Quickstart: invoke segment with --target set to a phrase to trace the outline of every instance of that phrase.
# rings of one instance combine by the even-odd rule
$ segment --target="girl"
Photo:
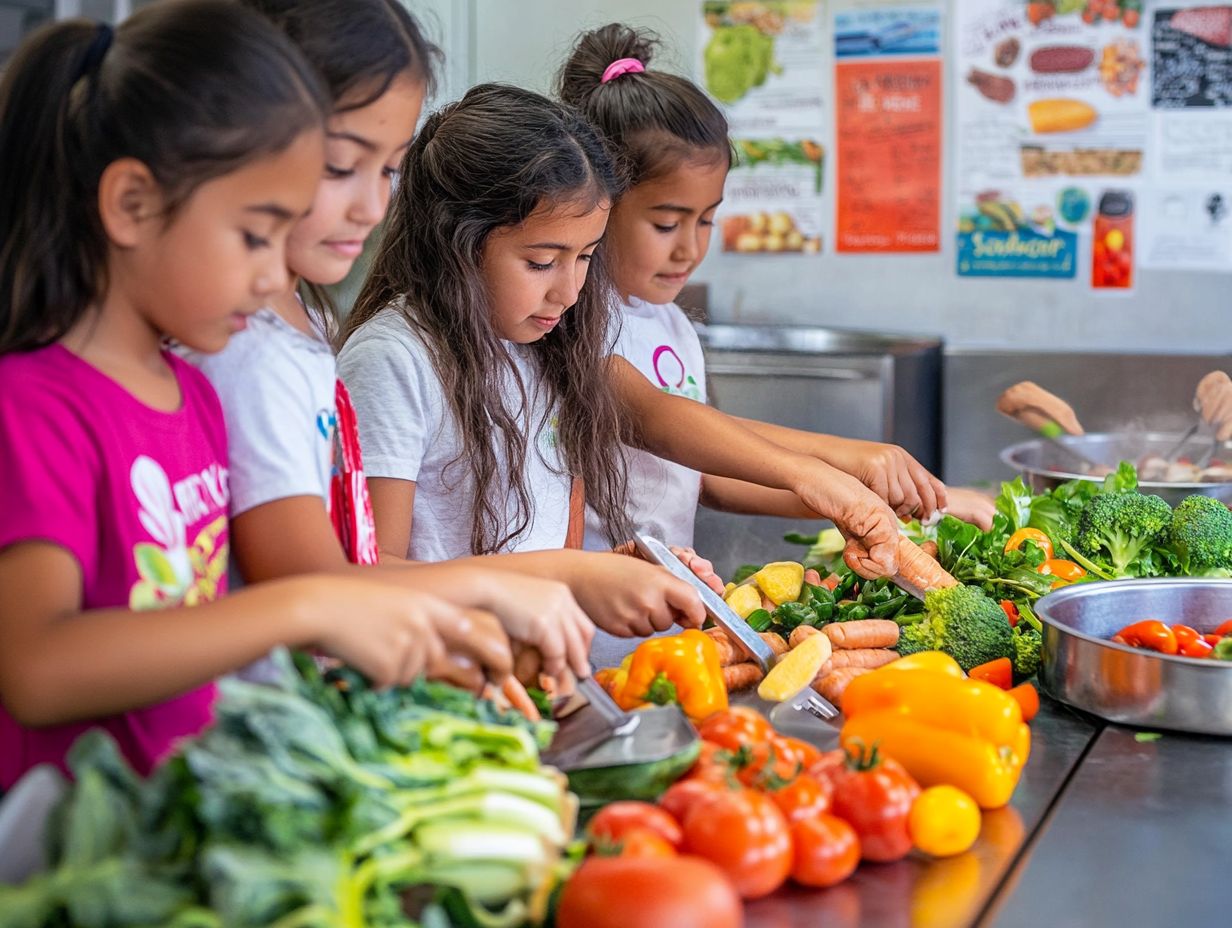
[[[683,77],[647,69],[657,40],[623,25],[612,24],[583,36],[559,77],[560,97],[583,111],[609,137],[630,175],[631,187],[614,207],[608,233],[616,288],[623,301],[617,353],[630,361],[649,382],[667,392],[706,402],[702,351],[694,327],[673,301],[705,255],[731,160],[727,124],[721,112],[697,86]],[[630,517],[635,525],[680,545],[691,545],[697,502],[735,512],[816,517],[817,513],[800,512],[799,500],[789,494],[709,475],[701,477],[693,471],[644,452],[630,451]],[[902,514],[925,516],[946,503],[946,489],[903,450],[893,446],[806,433],[742,419],[739,423],[773,442],[823,461],[857,478]],[[604,545],[600,522],[592,513],[588,521],[587,547]]]
[[[690,402],[674,409],[698,428],[679,430],[668,415],[646,420],[643,435],[622,434],[622,423],[651,407],[630,377],[618,396],[610,387],[609,336],[610,300],[601,246],[610,204],[621,190],[613,163],[594,130],[571,111],[528,91],[485,84],[429,119],[408,153],[387,236],[349,323],[339,365],[355,399],[368,458],[378,542],[384,554],[436,560],[476,552],[559,548],[567,539],[571,510],[581,510],[578,482],[613,539],[625,537],[621,437],[693,464],[704,459],[721,473],[795,489],[827,511],[839,505],[842,489],[823,479],[816,462],[777,448],[736,426],[715,425],[715,412]],[[868,559],[871,571],[893,565],[893,522],[866,507],[851,514],[855,548]],[[586,598],[614,595],[574,586],[583,607],[591,611]],[[549,566],[564,555],[517,553]],[[646,627],[607,630],[645,634],[668,626],[657,621]],[[613,582],[615,596],[637,594],[640,588]],[[635,561],[608,557],[611,572]]]
[[[245,580],[255,582],[307,572],[358,569],[346,560],[373,562],[353,545],[347,553],[331,525],[331,516],[358,516],[357,531],[343,534],[353,542],[372,535],[361,505],[352,507],[331,489],[336,433],[345,432],[347,399],[341,412],[335,398],[345,395],[326,336],[328,316],[301,303],[293,279],[221,353],[190,355],[220,391],[231,444],[232,535],[236,561]],[[326,132],[326,170],[309,215],[294,225],[287,244],[288,265],[313,304],[323,306],[320,285],[339,282],[349,271],[368,235],[385,214],[392,182],[432,80],[432,61],[438,55],[401,4],[390,0],[244,0],[269,17],[294,40],[325,79],[333,105]],[[498,613],[512,636],[542,653],[545,670],[554,675],[567,665],[576,673],[588,673],[587,652],[593,627],[564,583],[474,564],[405,565],[389,558],[382,574],[413,589],[437,590],[457,604],[484,607]],[[629,609],[613,617],[621,595],[591,603],[603,621],[642,621],[645,617]],[[578,586],[590,586],[602,561],[592,556],[572,560]],[[654,589],[656,579],[634,584]]]
[[[258,16],[224,0],[192,0],[146,8],[115,31],[79,20],[56,24],[30,38],[8,65],[0,90],[0,422],[11,439],[0,448],[0,791],[40,761],[60,764],[74,737],[91,724],[107,728],[139,771],[146,772],[178,739],[209,722],[213,679],[281,645],[321,647],[384,683],[406,680],[443,654],[439,632],[468,617],[428,596],[415,601],[381,584],[307,579],[274,585],[216,602],[226,588],[228,490],[223,422],[216,398],[204,378],[161,348],[167,336],[199,350],[217,350],[286,279],[284,245],[289,228],[309,207],[321,167],[324,100],[315,76],[287,41]]]

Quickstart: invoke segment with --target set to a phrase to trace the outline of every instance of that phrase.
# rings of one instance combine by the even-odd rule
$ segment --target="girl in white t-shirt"
[[[569,574],[574,552],[558,550],[581,537],[584,497],[611,541],[627,538],[622,441],[692,466],[794,493],[799,506],[837,517],[851,530],[851,559],[872,576],[894,571],[897,536],[892,511],[859,483],[812,458],[775,446],[704,404],[659,393],[610,348],[613,299],[601,246],[611,204],[621,192],[614,162],[596,130],[573,110],[524,89],[483,84],[427,120],[408,152],[381,249],[346,328],[338,366],[355,399],[368,466],[378,542],[383,556],[419,559],[508,552],[501,561]],[[624,636],[664,630],[673,617],[654,604],[680,602],[675,580],[661,570],[633,577],[633,558],[594,553],[603,567],[590,583],[570,583],[578,600],[601,628]],[[650,609],[652,620],[627,621],[625,615]],[[641,608],[611,607],[631,600]]]
[[[621,301],[621,329],[615,348],[659,392],[707,402],[703,353],[693,325],[673,301],[705,255],[731,161],[727,122],[720,111],[694,83],[680,76],[646,69],[657,43],[653,36],[613,23],[583,36],[559,76],[560,97],[579,108],[607,135],[630,172],[630,187],[613,208],[607,234],[613,279]],[[813,518],[826,513],[802,509],[798,495],[692,470],[646,452],[630,449],[629,516],[636,528],[654,533],[677,545],[691,545],[697,502],[726,511]],[[772,442],[824,462],[855,477],[902,515],[926,516],[947,504],[947,489],[908,454],[896,446],[808,433],[748,420],[739,423]],[[599,522],[592,513],[588,519],[587,547],[605,546]]]
[[[414,19],[397,0],[241,0],[270,19],[290,37],[322,77],[334,107],[327,123],[325,170],[310,211],[295,224],[288,239],[287,261],[293,279],[220,353],[188,355],[214,384],[222,401],[230,442],[232,546],[240,579],[250,584],[307,573],[349,573],[378,561],[353,419],[330,342],[328,300],[320,286],[338,283],[349,273],[369,234],[384,217],[398,165],[411,140],[439,53],[424,37]],[[541,652],[546,670],[586,672],[592,625],[563,583],[472,565],[442,564],[382,569],[381,577],[407,588],[409,596],[435,595],[467,609],[448,630],[448,643],[460,658],[449,672],[456,683],[478,684],[483,666],[490,675],[502,675],[512,667],[506,635]]]

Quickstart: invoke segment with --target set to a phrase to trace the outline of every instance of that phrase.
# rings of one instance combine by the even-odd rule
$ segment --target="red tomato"
[[[690,808],[684,822],[685,847],[689,852],[706,858],[718,866],[733,883],[743,899],[756,899],[773,892],[786,880],[792,865],[793,851],[789,826],[781,811],[769,797],[753,790],[745,789],[730,793],[703,798]],[[696,918],[686,924],[705,924]]]
[[[1220,624],[1212,633],[1221,637],[1232,635],[1232,619],[1229,619]]]
[[[647,829],[659,835],[673,848],[678,849],[683,842],[683,834],[678,821],[661,807],[645,802],[631,801],[618,801],[605,806],[590,820],[586,830],[591,841],[597,844],[621,844],[629,830],[640,828]]]
[[[806,774],[801,774],[779,789],[771,790],[768,794],[790,822],[814,817],[829,810],[834,786],[828,782],[824,783]]]
[[[847,822],[833,815],[823,813],[811,818],[795,822],[792,827],[794,854],[791,878],[802,885],[813,887],[828,887],[840,883],[852,874],[858,866],[861,854],[860,844],[854,828]]]
[[[783,736],[779,736],[773,739],[773,743],[778,756],[793,763],[798,763],[802,768],[807,769],[821,759],[821,752],[811,744],[800,739]]]
[[[912,844],[908,829],[908,818],[913,801],[921,793],[918,784],[896,761],[880,757],[875,747],[860,757],[852,756],[848,763],[834,775],[833,813],[849,822],[855,830],[860,841],[863,859],[881,862],[898,860],[910,851]]]
[[[730,762],[726,759],[727,750],[712,742],[702,740],[697,762],[686,772],[684,779],[698,778],[726,784],[733,772]]]
[[[677,856],[675,847],[665,839],[658,832],[645,827],[635,827],[627,830],[619,841],[619,856],[628,857],[642,857],[661,858]]]
[[[845,752],[840,749],[835,749],[822,754],[820,759],[809,767],[806,773],[815,779],[833,785],[835,775],[846,766],[847,758]]]
[[[668,788],[658,800],[659,805],[678,822],[683,822],[691,806],[700,799],[718,793],[732,791],[723,784],[701,778],[680,780]]]
[[[703,721],[699,727],[699,732],[702,738],[730,751],[738,751],[741,747],[766,742],[777,734],[768,721],[754,709],[742,707],[732,707],[713,715]]]
[[[783,749],[776,739],[766,742],[752,745],[744,749],[736,755],[740,763],[736,773],[738,781],[748,787],[760,788],[770,782],[791,780],[801,772],[802,766],[792,749]]]
[[[744,908],[733,886],[713,864],[696,857],[681,856],[675,858],[593,857],[585,861],[567,882],[561,895],[556,917],[557,928],[658,928],[675,925],[705,925],[709,928],[741,928]]]

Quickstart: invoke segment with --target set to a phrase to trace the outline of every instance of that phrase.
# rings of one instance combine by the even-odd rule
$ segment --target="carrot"
[[[529,720],[533,722],[540,721],[542,717],[536,705],[521,682],[511,674],[501,683],[501,692],[509,702],[513,708],[520,712]]]
[[[806,625],[800,625],[792,631],[788,641],[790,648],[794,648],[800,645],[808,638],[821,633],[819,629]]]
[[[958,581],[941,567],[939,563],[922,550],[920,546],[904,536],[900,536],[898,550],[899,577],[916,588],[922,593],[958,585]]]
[[[1038,693],[1032,683],[1026,682],[1008,690],[1008,695],[1014,698],[1021,707],[1024,721],[1029,722],[1035,717],[1039,710],[1040,704]]]
[[[936,541],[927,540],[920,544],[920,550],[936,561],[939,556],[939,547]]]
[[[1013,665],[1011,659],[1007,657],[1001,657],[974,667],[968,673],[968,678],[981,680],[991,683],[1004,690],[1009,690],[1012,686]]]
[[[877,619],[865,619],[848,622],[834,623],[825,626],[822,630],[836,649],[883,648],[893,648],[899,641],[899,626],[893,620]]]
[[[868,668],[851,666],[838,669],[814,681],[812,685],[813,689],[840,709],[843,693],[852,680],[872,671]]]
[[[716,627],[705,630],[705,634],[714,641],[719,655],[720,666],[725,667],[742,662],[745,658],[735,642],[721,628]]]
[[[758,666],[751,662],[744,662],[723,667],[722,670],[724,683],[729,693],[737,692],[753,687],[761,681],[764,675]]]
[[[805,570],[804,579],[804,583],[816,586],[820,586],[822,582],[819,572],[814,569],[810,568]]]
[[[815,681],[837,670],[849,667],[860,667],[871,670],[897,660],[899,656],[897,652],[889,649],[866,649],[836,650],[820,671]]]
[[[759,636],[770,648],[777,657],[787,653],[790,647],[787,641],[779,634],[772,632],[760,632]]]

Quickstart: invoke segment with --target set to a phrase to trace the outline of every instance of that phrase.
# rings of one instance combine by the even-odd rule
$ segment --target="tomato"
[[[832,783],[820,781],[806,774],[801,774],[783,787],[769,791],[768,794],[791,823],[827,812],[830,807],[833,788]]]
[[[859,755],[851,754],[846,765],[835,772],[832,812],[851,823],[860,839],[863,859],[881,862],[898,860],[910,851],[912,843],[908,829],[908,818],[913,802],[920,792],[919,784],[894,760],[881,757],[875,746]]]
[[[729,877],[743,899],[754,899],[767,895],[781,886],[791,871],[793,852],[790,828],[783,814],[769,797],[753,790],[744,789],[727,794],[705,797],[693,804],[686,815],[684,823],[685,848],[691,853],[707,858]],[[682,924],[705,924],[696,918]]]
[[[1178,624],[1171,627],[1176,638],[1178,646],[1178,655],[1201,658],[1210,656],[1213,649],[1213,645],[1204,640],[1203,636],[1190,626]]]
[[[1020,619],[1020,613],[1015,603],[1007,598],[999,601],[1000,606],[1005,613],[1011,627],[1016,627]]]
[[[978,837],[981,825],[980,809],[970,795],[953,786],[939,785],[925,790],[917,797],[911,808],[908,821],[910,836],[916,848],[934,857],[946,857],[961,853],[969,849]]]
[[[795,778],[803,769],[793,750],[780,744],[778,738],[769,741],[748,746],[735,754],[738,765],[736,776],[740,783],[748,787],[760,787]]]
[[[1086,576],[1086,570],[1076,563],[1067,559],[1048,558],[1036,569],[1039,574],[1055,576],[1059,580],[1068,583],[1073,582]]]
[[[562,892],[556,916],[557,928],[660,928],[671,925],[705,925],[709,928],[740,928],[743,921],[743,906],[731,883],[714,864],[696,857],[681,856],[676,858],[594,857],[587,859],[569,879]]]
[[[1229,619],[1220,624],[1212,633],[1221,637],[1232,635],[1232,619]]]
[[[658,800],[659,805],[678,822],[683,822],[691,806],[700,799],[718,793],[731,792],[724,784],[700,778],[680,780],[668,788]]]
[[[665,858],[677,856],[677,849],[658,832],[646,827],[634,827],[625,831],[619,842],[619,856],[628,857],[638,857]]]
[[[815,779],[833,785],[835,775],[847,764],[847,755],[842,749],[835,749],[822,754],[820,759],[809,767],[806,773]]]
[[[855,831],[849,823],[833,815],[823,813],[811,818],[795,822],[792,827],[794,852],[791,876],[796,882],[808,887],[828,887],[840,883],[852,874],[858,866],[861,854],[860,844]]]
[[[1017,530],[1009,538],[1004,549],[1006,553],[1021,549],[1026,541],[1030,541],[1044,553],[1046,559],[1054,558],[1054,547],[1048,536],[1041,530],[1027,527]]]
[[[697,761],[684,775],[685,779],[699,778],[720,783],[725,783],[731,778],[732,768],[726,754],[726,749],[703,739]]]
[[[799,764],[802,768],[807,769],[821,759],[821,752],[811,744],[800,739],[778,735],[773,741],[778,756],[790,762]]]
[[[768,720],[755,710],[743,707],[733,707],[710,716],[699,725],[699,733],[703,739],[730,751],[738,751],[741,747],[766,742],[777,735]]]
[[[683,835],[679,824],[675,818],[659,806],[650,803],[635,801],[617,801],[604,806],[590,821],[586,829],[588,837],[595,843],[620,844],[626,833],[635,828],[644,828],[656,833],[674,848],[679,848],[683,840]]]

